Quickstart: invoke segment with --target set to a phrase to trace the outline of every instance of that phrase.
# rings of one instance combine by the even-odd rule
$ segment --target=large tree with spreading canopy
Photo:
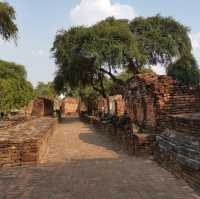
[[[188,35],[189,29],[178,22],[174,19],[169,17],[165,18],[158,15],[157,16],[145,18],[140,17],[136,18],[131,21],[125,20],[117,20],[112,17],[106,19],[92,26],[88,27],[79,26],[70,28],[69,30],[63,30],[57,34],[52,50],[54,56],[58,67],[55,80],[56,89],[60,91],[67,87],[74,88],[90,85],[104,97],[108,96],[105,87],[106,79],[109,79],[121,85],[125,82],[118,78],[119,71],[131,71],[133,75],[141,72],[145,67],[145,66],[161,64],[167,66],[180,59],[184,56],[191,53],[191,42]]]

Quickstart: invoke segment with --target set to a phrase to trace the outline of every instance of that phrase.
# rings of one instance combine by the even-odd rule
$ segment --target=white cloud
[[[91,25],[98,21],[102,20],[110,16],[113,16],[117,18],[133,19],[136,15],[134,8],[126,4],[114,3],[110,0],[81,0],[79,4],[72,8],[70,12],[70,18],[73,25]]]
[[[192,33],[190,36],[192,43],[193,48],[193,52],[195,56],[198,61],[198,62],[200,66],[200,33]]]

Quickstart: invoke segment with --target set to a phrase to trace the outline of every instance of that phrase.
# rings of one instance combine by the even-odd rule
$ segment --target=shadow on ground
[[[107,135],[104,135],[100,133],[102,132],[99,132],[95,133],[81,133],[79,136],[80,140],[81,140],[86,143],[102,147],[108,150],[111,150],[118,154],[119,156],[123,154],[124,155],[128,155],[123,147],[119,144],[115,142],[112,138]],[[88,127],[91,129],[92,131],[92,127]]]
[[[34,199],[91,199],[166,199],[192,199],[191,190],[186,186],[184,182],[175,180],[168,172],[156,166],[151,161],[133,158],[134,159],[120,159],[116,160],[110,159],[94,159],[80,160],[56,164],[45,165],[41,166],[2,170],[0,172],[0,198],[17,198],[21,199],[25,198]]]
[[[60,123],[61,124],[71,124],[79,122],[80,120],[78,116],[69,116],[71,115],[63,117],[62,116]]]

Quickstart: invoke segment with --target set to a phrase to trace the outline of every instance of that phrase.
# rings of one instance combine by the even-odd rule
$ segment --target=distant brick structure
[[[62,109],[62,113],[65,115],[77,114],[79,111],[79,107],[80,101],[78,99],[70,97],[66,97],[62,102],[62,106],[61,104]]]
[[[33,103],[32,114],[34,116],[48,116],[53,115],[54,108],[54,104],[53,100],[43,97],[39,97],[35,99]]]
[[[32,102],[28,102],[30,103],[28,104],[24,107],[21,109],[20,108],[20,113],[21,113],[27,116],[31,116],[33,109],[33,101],[30,101]]]
[[[195,94],[194,90],[182,85],[175,81],[171,78],[167,76],[161,76],[146,74],[141,74],[136,76],[129,80],[126,87],[124,96],[125,100],[125,109],[130,117],[132,121],[144,129],[148,129],[148,133],[151,129],[154,132],[157,127],[160,128],[167,123],[166,122],[168,115],[174,114],[189,113],[196,112],[200,103],[199,98]]]
[[[119,116],[122,116],[124,113],[124,105],[125,107],[124,101],[122,95],[116,95],[114,96],[110,96],[109,98],[109,102],[110,110],[111,114]],[[107,99],[103,98],[102,98],[98,101],[97,105],[97,109],[98,113],[107,113],[108,111],[108,104]]]

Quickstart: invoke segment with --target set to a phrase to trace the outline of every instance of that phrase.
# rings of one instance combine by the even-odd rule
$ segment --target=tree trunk
[[[108,114],[110,114],[110,105],[109,96],[106,97],[107,105]]]

